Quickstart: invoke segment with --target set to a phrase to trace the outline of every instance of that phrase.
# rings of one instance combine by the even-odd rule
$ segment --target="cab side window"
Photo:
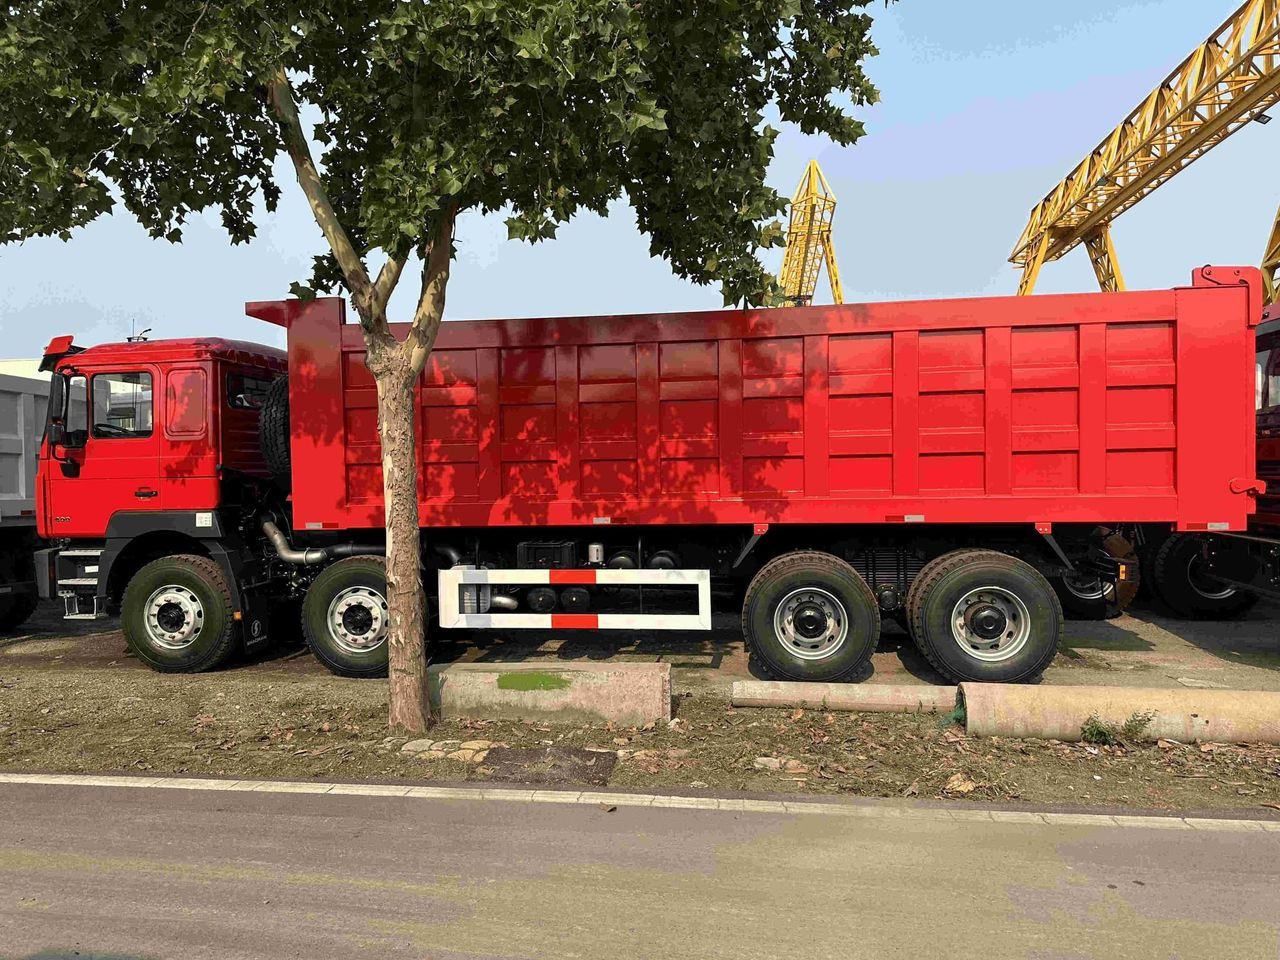
[[[151,375],[144,372],[96,374],[91,381],[91,404],[92,424],[89,434],[96,439],[125,439],[150,437],[153,431],[153,400]]]
[[[88,433],[88,425],[87,382],[85,376],[78,374],[68,378],[66,383],[67,399],[66,422],[66,446],[74,448],[84,447]]]

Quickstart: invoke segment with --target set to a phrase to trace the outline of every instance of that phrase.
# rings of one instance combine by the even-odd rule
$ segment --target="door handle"
[[[135,497],[141,499],[147,499],[156,497],[158,494],[157,490],[146,488],[138,488],[135,492]]]

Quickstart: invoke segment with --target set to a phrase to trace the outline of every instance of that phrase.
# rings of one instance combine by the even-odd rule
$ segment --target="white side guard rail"
[[[441,628],[672,630],[711,630],[710,571],[683,569],[668,570],[560,569],[482,569],[455,567],[438,571],[439,619]],[[485,613],[465,613],[460,610],[460,588],[465,585],[486,586],[508,585],[587,586],[693,586],[697,588],[698,610],[696,614],[565,613],[543,613],[492,611]]]

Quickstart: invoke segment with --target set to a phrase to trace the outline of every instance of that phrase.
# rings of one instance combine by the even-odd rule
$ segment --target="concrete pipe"
[[[956,703],[956,687],[945,686],[857,684],[766,681],[735,681],[732,690],[732,704],[737,707],[800,707],[838,711],[902,713],[935,713],[952,711]]]
[[[1152,713],[1153,717],[1134,739],[1153,740],[1163,738],[1182,742],[1257,743],[1280,744],[1280,693],[1220,690],[1119,688],[961,683],[959,699],[965,710],[967,733],[972,736],[996,736],[1080,741],[1082,727],[1092,715],[1117,730],[1136,714]]]

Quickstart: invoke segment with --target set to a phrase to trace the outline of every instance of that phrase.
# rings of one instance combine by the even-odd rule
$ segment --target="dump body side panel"
[[[424,526],[721,523],[898,523],[1169,522],[1183,529],[1243,528],[1254,499],[1231,490],[1233,480],[1253,477],[1253,288],[1238,284],[1153,292],[985,299],[637,316],[446,323],[417,390],[421,515]],[[295,524],[299,530],[380,526],[382,519],[376,396],[358,326],[342,324],[341,301],[321,300],[277,309],[289,327]]]

